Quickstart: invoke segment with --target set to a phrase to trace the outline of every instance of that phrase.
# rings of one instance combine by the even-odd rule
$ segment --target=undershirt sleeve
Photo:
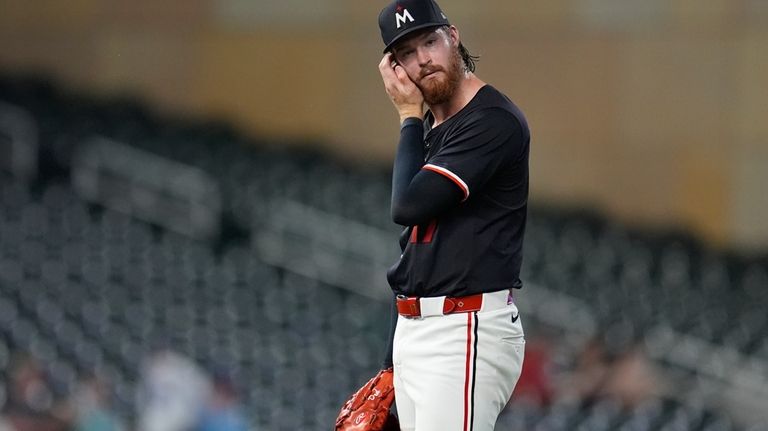
[[[396,304],[396,297],[393,296],[393,299],[391,303],[390,324],[388,339],[387,345],[386,346],[384,359],[382,362],[382,369],[386,369],[393,366],[393,344],[394,336],[398,318],[398,314]]]
[[[424,145],[422,120],[416,118],[408,118],[402,123],[400,140],[394,163],[392,183],[391,214],[394,222],[404,226],[413,226],[425,223],[431,220],[441,213],[461,202],[464,197],[464,193],[450,177],[431,169],[424,169]]]

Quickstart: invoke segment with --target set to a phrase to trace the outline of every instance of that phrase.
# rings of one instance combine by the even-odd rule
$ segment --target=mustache
[[[422,68],[420,72],[419,79],[423,79],[424,78],[428,75],[432,73],[440,71],[444,72],[444,68],[440,66],[427,66],[423,68]]]

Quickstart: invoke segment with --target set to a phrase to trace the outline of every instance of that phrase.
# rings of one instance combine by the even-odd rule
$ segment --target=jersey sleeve
[[[444,176],[462,190],[464,200],[468,199],[473,191],[479,191],[499,169],[522,154],[525,145],[522,129],[519,122],[511,112],[497,108],[491,108],[480,111],[448,137],[445,145],[433,156],[428,159],[422,170],[428,170]]]

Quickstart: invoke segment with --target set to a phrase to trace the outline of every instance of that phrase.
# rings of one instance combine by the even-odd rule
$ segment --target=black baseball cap
[[[420,29],[437,26],[450,25],[449,21],[435,1],[431,0],[395,0],[383,9],[379,15],[379,25],[382,37],[385,47],[384,52],[388,52],[391,48],[393,44],[406,35]]]

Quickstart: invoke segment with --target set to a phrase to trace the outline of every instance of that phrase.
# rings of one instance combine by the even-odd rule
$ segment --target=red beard
[[[444,103],[450,100],[458,87],[463,74],[463,70],[462,59],[457,50],[453,50],[450,63],[448,69],[438,66],[427,66],[422,69],[417,85],[422,92],[425,102],[429,105],[436,105]],[[440,74],[428,77],[429,73],[443,72]]]

